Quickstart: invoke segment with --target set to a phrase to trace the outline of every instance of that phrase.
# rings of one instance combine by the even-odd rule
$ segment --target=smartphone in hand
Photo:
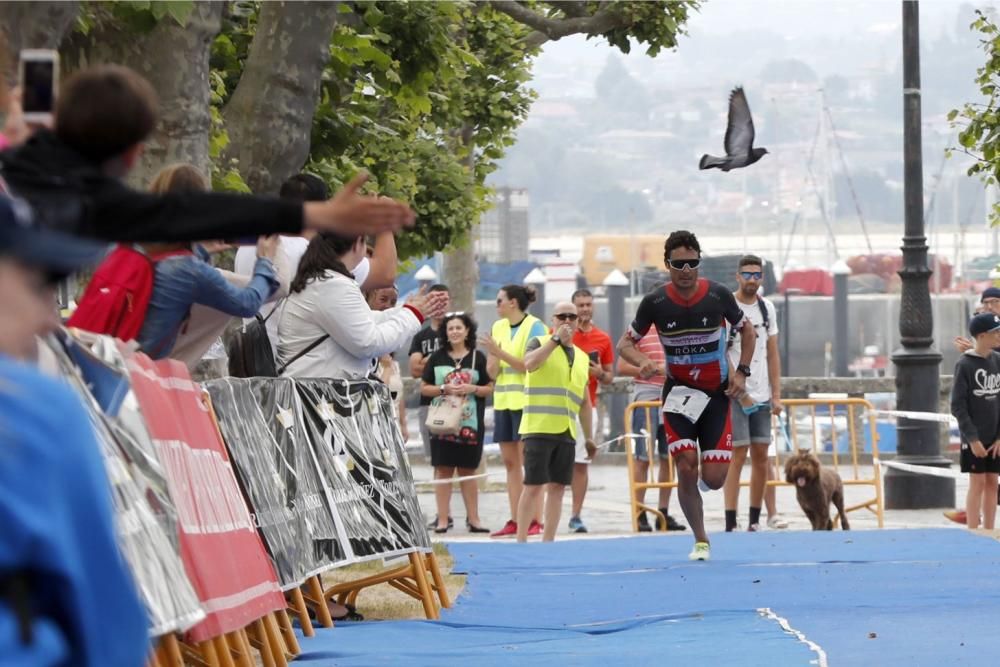
[[[21,90],[23,114],[26,122],[51,125],[55,104],[59,78],[59,55],[57,51],[48,49],[25,49],[20,52],[19,73],[19,83]]]
[[[588,353],[589,358],[591,362],[596,364],[599,363],[599,352],[597,351],[592,351]]]

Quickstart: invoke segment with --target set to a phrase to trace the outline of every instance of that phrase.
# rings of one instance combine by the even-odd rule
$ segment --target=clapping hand
[[[478,345],[486,350],[488,354],[496,356],[499,349],[499,347],[497,343],[490,334],[484,334],[478,337]]]

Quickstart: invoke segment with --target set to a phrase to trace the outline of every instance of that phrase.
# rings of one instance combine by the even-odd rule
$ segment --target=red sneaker
[[[944,516],[953,522],[965,525],[967,524],[967,515],[966,511],[962,510],[949,510],[944,512],[943,511]]]
[[[544,526],[538,522],[533,519],[528,530],[527,535],[530,536],[538,535],[542,534]],[[515,529],[516,532],[516,526]]]
[[[516,536],[517,530],[517,523],[512,520],[508,520],[501,529],[492,533],[490,536],[493,538],[506,537],[511,537]]]

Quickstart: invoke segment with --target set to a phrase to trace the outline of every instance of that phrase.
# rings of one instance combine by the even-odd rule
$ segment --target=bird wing
[[[755,131],[750,110],[742,87],[737,87],[731,93],[729,102],[728,123],[724,141],[724,145],[727,155],[732,156],[749,154],[755,137]]]

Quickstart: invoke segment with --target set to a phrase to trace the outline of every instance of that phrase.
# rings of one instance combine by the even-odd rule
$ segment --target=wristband
[[[423,323],[425,319],[423,315],[420,310],[413,306],[409,304],[404,304],[403,308],[410,310],[415,316],[418,320],[420,324],[424,324]]]

